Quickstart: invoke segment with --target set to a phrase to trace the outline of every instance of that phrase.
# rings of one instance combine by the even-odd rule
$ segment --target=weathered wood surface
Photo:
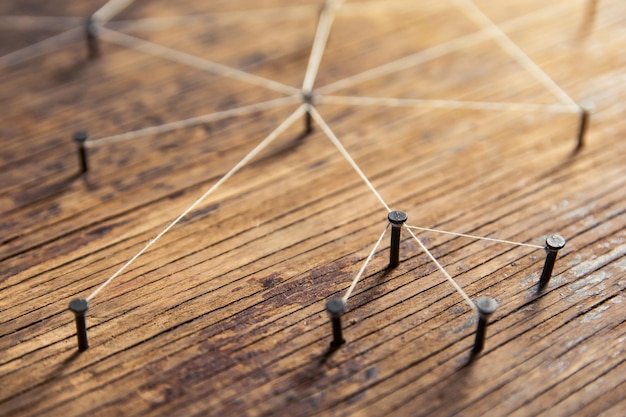
[[[281,97],[277,92],[103,41],[101,59],[87,62],[81,32],[40,56],[0,68],[1,131],[0,194],[2,245],[0,251],[0,410],[2,416],[225,415],[478,415],[623,416],[626,412],[624,288],[626,261],[625,201],[626,3],[621,0],[584,1],[479,1],[475,3],[576,102],[592,109],[586,148],[573,156],[578,115],[511,109],[483,110],[317,104],[317,108],[391,207],[407,211],[410,224],[542,245],[546,235],[557,232],[569,239],[557,262],[553,281],[540,297],[534,291],[544,257],[543,251],[429,233],[418,234],[472,298],[490,294],[501,303],[488,329],[486,349],[475,362],[467,364],[477,317],[407,234],[403,235],[401,266],[386,272],[388,241],[377,253],[349,301],[344,321],[346,344],[329,355],[330,325],[323,306],[327,298],[343,294],[386,224],[386,211],[318,127],[304,139],[299,121],[243,170],[235,175],[92,300],[88,316],[90,350],[77,354],[73,316],[66,308],[71,299],[88,295],[215,182],[298,107],[297,103],[161,134],[89,147],[90,172],[81,178],[71,133],[87,128],[94,139]],[[137,1],[108,25],[118,31],[301,88],[321,4],[285,1],[163,1]],[[481,30],[454,3],[394,1],[347,7],[337,13],[315,88]],[[487,38],[431,60],[332,93],[337,95],[557,104],[559,99],[493,40]],[[15,2],[1,3],[1,16],[87,16],[104,3],[99,1]],[[63,31],[10,28],[0,27],[0,52],[7,54]],[[207,13],[207,17],[158,29],[130,19]]]

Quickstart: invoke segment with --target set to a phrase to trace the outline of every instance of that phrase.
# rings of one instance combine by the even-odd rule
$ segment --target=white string
[[[110,0],[106,3],[91,16],[92,20],[96,21],[99,24],[104,24],[109,21],[132,3],[135,1],[133,0]]]
[[[215,20],[221,23],[238,19],[254,17],[254,19],[291,19],[299,17],[308,17],[319,8],[312,5],[303,5],[299,6],[292,6],[263,9],[257,9],[238,11],[231,11],[179,16],[171,16],[133,19],[117,20],[108,24],[109,28],[127,27],[131,27],[136,30],[156,30],[166,28],[172,26],[205,20],[210,21]]]
[[[307,106],[303,104],[242,159],[229,171],[199,198],[154,238],[149,241],[139,252],[128,261],[86,298],[88,302],[107,286],[114,279],[118,276],[131,264],[184,217],[206,198],[264,149],[299,118],[303,115]]]
[[[334,82],[321,87],[316,90],[318,94],[327,94],[366,81],[409,68],[421,63],[440,57],[461,48],[467,48],[474,44],[487,39],[488,35],[482,32],[478,32],[468,35],[466,35],[404,57],[399,59]]]
[[[388,63],[329,84],[315,90],[320,94],[326,94],[366,81],[394,72],[409,68],[420,63],[437,58],[461,48],[465,48],[489,38],[489,35],[483,31],[480,31],[475,33],[456,38],[449,41]],[[525,24],[537,16],[546,17],[558,12],[569,5],[559,3],[519,17],[503,22],[500,26],[508,30],[512,30]]]
[[[65,30],[81,24],[84,19],[77,17],[64,17],[42,16],[0,16],[0,25],[3,29],[22,30],[44,29],[49,30]]]
[[[351,285],[342,299],[344,305],[347,303],[348,299],[353,291],[356,285],[363,274],[366,268],[370,262],[374,254],[379,246],[389,227],[389,223],[388,222],[379,238],[363,264],[357,274],[353,280]]]
[[[513,110],[537,112],[545,112],[561,114],[562,113],[580,113],[580,107],[567,105],[555,104],[554,105],[546,104],[513,103],[509,102],[483,102],[454,100],[399,98],[377,97],[345,96],[316,96],[316,103],[344,104],[364,106],[414,107],[420,107],[485,110],[498,110],[502,111]]]
[[[334,2],[327,2],[324,7],[321,13],[318,24],[306,71],[302,87],[303,92],[306,94],[311,93],[317,74],[330,32],[334,18],[334,10],[335,6]]]
[[[271,109],[284,105],[295,103],[301,100],[301,96],[290,96],[236,108],[182,120],[172,122],[157,126],[153,126],[106,137],[95,139],[89,139],[85,144],[86,147],[93,147],[120,141],[136,139],[143,136],[159,134],[179,129],[192,127],[202,123],[215,121],[231,117],[244,115],[262,110]]]
[[[0,57],[0,65],[10,66],[35,57],[46,54],[49,50],[62,44],[72,39],[75,35],[79,33],[79,28],[74,28],[56,35],[39,42]]]
[[[362,171],[329,127],[314,107],[306,103],[307,110],[320,126],[324,132],[348,162],[359,175],[389,213],[391,210],[382,197]]]
[[[542,249],[545,247],[538,245],[518,242],[506,240],[484,237],[467,234],[447,231],[429,228],[414,226],[405,225],[407,228],[430,232],[453,235],[455,236],[471,238],[481,240],[489,241],[514,245],[520,246],[524,246],[538,249]]]
[[[422,249],[444,275],[448,281],[452,284],[457,291],[465,300],[474,311],[478,311],[474,303],[455,280],[452,277],[439,262],[426,247],[410,228],[406,229],[417,242]]]
[[[520,64],[535,76],[538,80],[564,103],[576,106],[576,102],[560,87],[517,45],[490,19],[470,0],[454,0],[455,4],[472,20],[496,41],[512,56],[517,59]]]
[[[316,110],[310,104],[303,104],[275,130],[187,209],[114,274],[88,296],[86,300],[91,300],[116,277],[185,216],[268,145],[306,111],[310,113],[325,133],[374,193],[389,212],[391,210]],[[162,56],[228,76],[240,79],[282,92],[296,93],[297,89],[241,71],[205,60],[123,34],[104,29],[104,34],[115,39],[112,41],[147,52]],[[303,87],[312,88],[319,64],[314,61],[321,59],[332,21],[333,14],[329,13],[325,19],[321,17]],[[448,43],[448,47],[435,47],[394,62],[394,71],[435,56],[440,56],[449,50],[450,44],[454,43],[456,49],[461,45],[467,45],[481,40],[483,33],[466,36]],[[475,305],[463,290],[410,229],[412,228],[435,231],[434,229],[429,229],[407,226],[408,231],[456,289],[465,299],[472,308],[476,309]],[[340,83],[346,84],[369,77],[374,73],[380,74],[390,70],[390,65],[385,65],[324,87],[329,92]],[[343,302],[347,300],[386,233],[387,225],[345,296]],[[117,1],[113,0],[93,15],[100,21],[110,19],[111,13],[106,14],[103,10],[108,6],[112,9],[114,5],[120,6],[118,10],[131,3],[127,0]],[[199,117],[157,127],[144,129],[140,131],[176,126],[185,126],[185,122],[196,123]],[[76,29],[74,29],[23,49],[27,50],[42,44],[46,45]],[[509,243],[513,242],[484,238],[484,239]],[[460,236],[475,237],[470,235],[455,234]],[[573,101],[561,90],[575,106]],[[139,131],[128,133],[136,135]],[[7,60],[5,55],[1,60]],[[322,25],[322,20],[327,22]],[[541,247],[536,245],[526,246]]]
[[[293,95],[302,93],[298,89],[273,80],[271,80],[211,61],[141,39],[105,28],[100,28],[100,38],[104,39],[108,41],[146,53],[211,72],[216,74],[235,79],[259,86],[288,95]]]

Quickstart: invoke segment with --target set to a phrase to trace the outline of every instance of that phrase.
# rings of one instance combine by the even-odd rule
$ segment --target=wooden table
[[[0,230],[0,416],[240,416],[379,415],[622,416],[626,413],[625,317],[626,183],[626,1],[554,0],[368,1],[326,5],[318,1],[137,1],[127,6],[115,1],[97,13],[92,34],[99,58],[86,59],[84,19],[103,6],[105,0],[38,2],[5,1],[0,4],[0,141]],[[373,251],[388,222],[386,205],[408,213],[408,225],[523,243],[516,245],[416,229],[402,229],[399,267],[389,269],[389,233]],[[490,295],[500,303],[488,326],[484,352],[470,360],[478,315],[419,244],[426,248],[471,300]],[[373,255],[348,301],[342,321],[345,344],[333,351],[326,300],[344,296],[371,251]],[[536,285],[545,259],[544,242],[554,232],[567,238],[547,288],[538,295]],[[90,298],[86,316],[90,349],[79,353],[70,300]],[[81,174],[73,133],[87,130],[87,173]],[[583,148],[575,153],[583,106],[590,114]],[[213,190],[163,235],[153,239],[213,186]],[[305,132],[306,117],[312,112],[312,133]],[[148,245],[146,250],[123,270],[119,269]]]

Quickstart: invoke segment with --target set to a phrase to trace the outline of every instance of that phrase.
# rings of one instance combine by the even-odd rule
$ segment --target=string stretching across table
[[[97,26],[97,35],[100,39],[219,75],[239,80],[286,95],[286,97],[201,116],[106,137],[91,139],[86,142],[87,147],[101,146],[114,142],[134,139],[194,126],[205,123],[296,103],[306,97],[315,97],[315,101],[322,103],[337,103],[363,106],[468,108],[485,110],[530,111],[561,113],[580,113],[584,120],[586,112],[536,64],[497,26],[469,0],[453,0],[454,5],[481,28],[478,32],[464,36],[334,82],[325,86],[314,88],[315,83],[336,14],[341,12],[341,1],[328,1],[321,11],[301,89],[160,45],[140,39],[106,27],[116,15],[131,4],[134,0],[110,0],[90,17],[89,22]],[[477,43],[491,37],[540,82],[558,98],[561,103],[548,105],[460,101],[337,96],[329,95],[336,91],[364,81],[379,77],[434,59],[457,49]],[[316,109],[312,99],[305,99],[304,103],[246,155],[230,170],[89,295],[85,299],[90,301],[197,206],[262,151],[299,118],[306,114],[313,119],[386,210],[391,213],[390,207]],[[61,17],[30,20],[25,24],[30,27],[62,27],[68,30],[38,43],[0,57],[0,65],[10,66],[43,54],[75,38],[79,33],[76,19]],[[402,225],[418,245],[473,310],[477,306],[418,237],[413,230],[448,234],[456,236],[542,249],[539,245],[410,225]],[[343,304],[347,302],[380,245],[389,227],[388,223],[342,298]],[[513,27],[523,21],[524,16],[501,25]],[[293,7],[284,9],[286,14],[297,12]],[[162,19],[150,24],[168,24]],[[582,133],[578,132],[579,148],[582,142]],[[13,22],[20,20],[14,17]]]

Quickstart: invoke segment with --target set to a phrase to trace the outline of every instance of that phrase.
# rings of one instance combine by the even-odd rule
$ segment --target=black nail
[[[311,113],[307,110],[305,113],[305,131],[307,134],[312,132],[313,130],[313,126]],[[310,105],[313,105],[313,94],[314,93],[311,92],[307,93],[303,93],[303,99],[304,103],[306,103]]]
[[[305,131],[307,134],[312,132],[313,131],[312,118],[311,113],[307,111],[305,114]]]
[[[89,308],[88,301],[82,298],[78,298],[71,301],[69,305],[69,310],[75,314],[75,318],[78,342],[78,350],[83,351],[87,350],[89,346],[88,343],[85,314]]]
[[[588,125],[589,117],[589,113],[587,109],[580,107],[580,117],[579,128],[577,138],[577,144],[575,152],[579,152],[583,148],[584,144],[584,140],[586,132]]]
[[[337,298],[333,298],[328,300],[326,304],[326,310],[330,316],[331,320],[333,335],[333,341],[330,343],[331,347],[336,348],[345,343],[345,341],[342,336],[342,332],[341,317],[345,310],[345,304],[341,299]]]
[[[80,165],[82,175],[88,171],[88,165],[85,144],[88,138],[87,132],[76,132],[73,138],[76,143],[78,147],[78,152]]]
[[[564,247],[566,243],[566,239],[557,234],[549,236],[546,240],[546,244],[545,248],[546,252],[546,258],[541,276],[539,282],[538,287],[539,291],[543,290],[548,284],[551,278],[553,270],[554,265],[557,257],[558,251]]]
[[[472,350],[472,355],[475,355],[483,351],[486,332],[486,328],[489,316],[495,312],[498,306],[497,300],[489,297],[481,297],[475,301],[475,305],[477,308],[479,315],[477,328],[474,346]]]
[[[389,267],[393,268],[399,265],[399,253],[401,233],[401,229],[403,225],[406,221],[407,217],[406,213],[399,211],[391,211],[388,215],[388,219],[392,226],[391,235],[390,258]]]
[[[94,59],[100,57],[100,49],[98,37],[98,28],[96,23],[90,16],[85,24],[85,32],[88,54],[88,59]]]

